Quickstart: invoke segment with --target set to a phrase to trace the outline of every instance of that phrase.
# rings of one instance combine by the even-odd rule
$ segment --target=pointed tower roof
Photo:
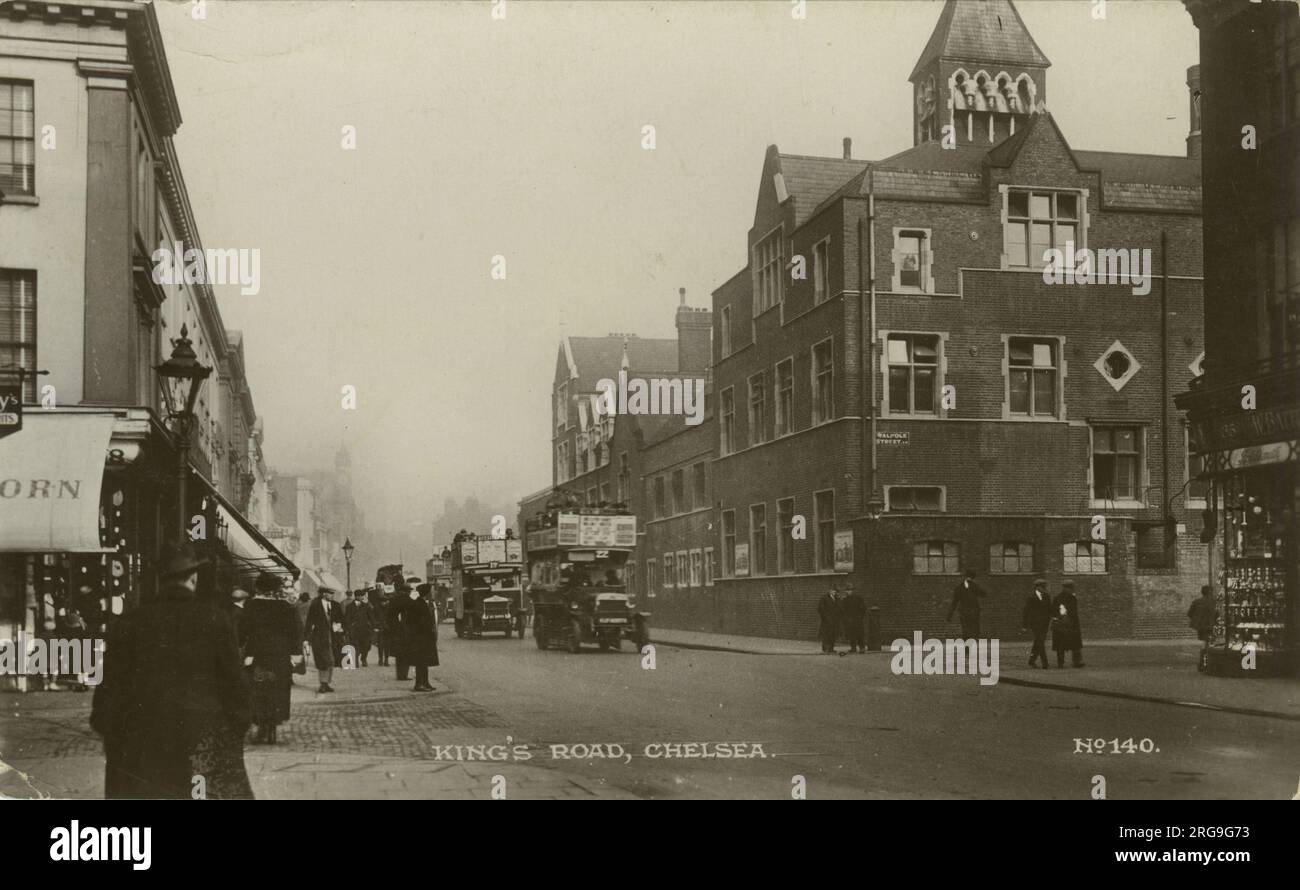
[[[1047,67],[1051,64],[1029,33],[1011,0],[947,0],[938,22],[909,79],[914,80],[925,66],[938,58],[994,64]]]

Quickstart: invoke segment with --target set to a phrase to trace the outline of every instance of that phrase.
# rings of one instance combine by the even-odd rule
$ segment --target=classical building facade
[[[23,405],[23,427],[0,439],[0,624],[8,630],[54,629],[71,604],[107,615],[120,614],[153,589],[155,560],[163,544],[181,538],[181,524],[216,556],[224,572],[206,587],[214,590],[262,568],[294,569],[246,516],[261,442],[243,363],[242,337],[224,327],[212,288],[203,282],[159,283],[152,254],[159,246],[204,249],[172,139],[182,120],[152,4],[89,0],[71,3],[16,2],[0,5],[0,357],[0,385]],[[155,371],[184,332],[210,376],[200,392],[187,464],[183,470]],[[187,474],[185,502],[178,499],[180,472]]]

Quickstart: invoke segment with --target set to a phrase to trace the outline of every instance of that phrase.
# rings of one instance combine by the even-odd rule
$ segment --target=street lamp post
[[[346,571],[346,585],[348,593],[351,593],[351,585],[350,576],[352,556],[355,548],[350,541],[350,537],[345,537],[345,541],[341,548],[345,557]]]
[[[174,421],[177,443],[179,472],[178,483],[178,543],[182,543],[187,535],[186,496],[190,440],[195,419],[193,409],[203,383],[211,373],[213,369],[200,363],[188,337],[187,326],[183,324],[178,339],[173,341],[173,353],[164,363],[155,367],[170,419]]]

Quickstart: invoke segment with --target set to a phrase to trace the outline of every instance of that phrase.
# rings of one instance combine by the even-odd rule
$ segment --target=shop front
[[[156,589],[155,567],[162,548],[176,538],[176,455],[170,435],[147,409],[65,408],[32,411],[29,407],[19,430],[0,439],[0,640],[12,641],[9,649],[33,651],[40,641],[103,639],[116,619],[150,598]],[[207,540],[194,542],[211,560],[201,587],[215,597],[267,570],[293,577],[297,570],[227,501],[191,469],[186,516],[204,515]],[[61,673],[51,664],[38,673],[25,670],[31,663],[24,653],[9,670],[0,670],[0,690],[83,689],[85,677]]]
[[[1218,609],[1214,636],[1205,658],[1206,673],[1225,676],[1300,676],[1297,591],[1300,580],[1300,543],[1297,539],[1296,509],[1300,506],[1300,405],[1295,403],[1294,375],[1288,384],[1270,388],[1278,397],[1257,408],[1225,407],[1223,399],[1205,398],[1189,414],[1194,471],[1212,482],[1209,510],[1217,533],[1212,540],[1211,579]]]

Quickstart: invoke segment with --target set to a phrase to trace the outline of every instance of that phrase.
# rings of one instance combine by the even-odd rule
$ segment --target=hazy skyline
[[[942,2],[807,3],[807,19],[794,20],[790,3],[508,3],[505,21],[492,19],[490,2],[207,2],[204,21],[191,18],[191,3],[159,4],[162,31],[184,121],[175,141],[205,247],[260,248],[262,292],[245,297],[235,285],[216,288],[226,326],[243,329],[248,378],[265,429],[267,462],[281,471],[331,467],[340,442],[351,449],[356,495],[373,529],[432,518],[448,497],[508,503],[550,483],[550,388],[559,336],[625,331],[670,338],[679,286],[696,306],[710,305],[710,292],[741,269],[764,152],[774,142],[783,152],[838,157],[846,135],[857,158],[882,159],[912,146],[910,72],[940,14]],[[1197,33],[1180,2],[1108,3],[1105,21],[1094,20],[1090,0],[1019,2],[1025,24],[1049,59],[1047,104],[1073,148],[1183,155],[1189,122],[1185,69],[1197,61]],[[492,256],[506,257],[507,280],[490,278]],[[344,385],[357,387],[357,410],[340,407]],[[656,150],[640,147],[645,124],[656,127]],[[356,150],[341,148],[344,126],[356,127]]]

